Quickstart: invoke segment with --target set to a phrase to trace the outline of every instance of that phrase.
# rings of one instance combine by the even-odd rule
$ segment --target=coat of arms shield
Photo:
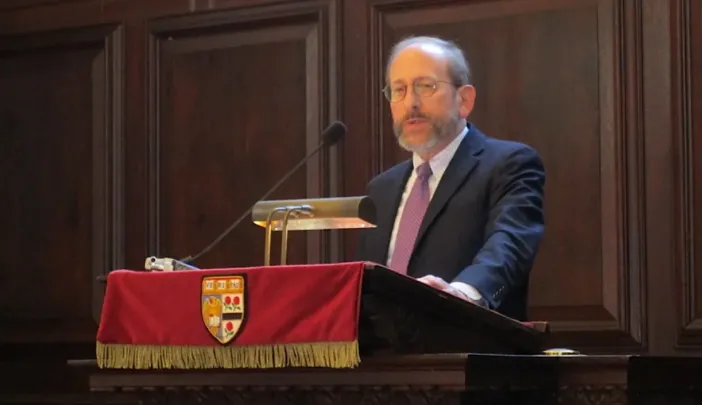
[[[245,275],[227,275],[225,276],[211,276],[203,277],[201,291],[201,306],[203,321],[210,334],[222,344],[226,344],[230,342],[238,335],[241,330],[246,311],[245,302]]]

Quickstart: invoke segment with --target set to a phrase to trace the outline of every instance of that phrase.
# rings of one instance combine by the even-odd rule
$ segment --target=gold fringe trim
[[[351,368],[361,364],[357,341],[350,342],[335,342],[238,346],[173,346],[110,344],[97,343],[96,347],[97,363],[100,368],[127,369],[204,369],[223,368],[227,369],[244,368],[318,367],[337,368]]]

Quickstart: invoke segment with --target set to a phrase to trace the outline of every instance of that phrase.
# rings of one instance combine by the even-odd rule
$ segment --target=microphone
[[[303,165],[323,148],[333,146],[343,138],[347,134],[347,129],[346,125],[339,121],[335,121],[326,128],[322,134],[322,142],[296,165],[290,170],[276,183],[255,203],[251,205],[246,212],[237,219],[221,234],[209,245],[195,255],[191,255],[177,261],[171,262],[176,269],[197,269],[187,263],[196,260],[209,251],[214,247],[223,239],[250,214],[258,201],[266,199]]]

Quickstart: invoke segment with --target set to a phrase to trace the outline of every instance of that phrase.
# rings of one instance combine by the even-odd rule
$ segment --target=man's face
[[[397,55],[390,66],[388,78],[390,89],[398,95],[404,87],[404,99],[390,102],[394,131],[400,145],[408,151],[421,152],[430,150],[443,139],[457,135],[459,121],[462,117],[460,113],[460,97],[448,73],[448,64],[442,49],[431,45],[422,45],[407,47]],[[425,94],[420,96],[417,92]]]

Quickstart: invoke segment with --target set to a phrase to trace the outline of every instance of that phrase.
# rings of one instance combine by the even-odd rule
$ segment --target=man
[[[390,104],[396,137],[401,147],[413,153],[412,159],[399,164],[374,178],[368,185],[368,193],[378,208],[378,228],[363,230],[359,246],[359,259],[385,264],[392,269],[468,301],[490,308],[518,320],[526,320],[529,273],[544,232],[543,200],[545,177],[542,161],[536,151],[524,144],[489,138],[467,120],[475,103],[476,89],[470,84],[468,64],[461,50],[449,42],[434,37],[417,37],[404,40],[393,48],[388,63],[384,93]]]

